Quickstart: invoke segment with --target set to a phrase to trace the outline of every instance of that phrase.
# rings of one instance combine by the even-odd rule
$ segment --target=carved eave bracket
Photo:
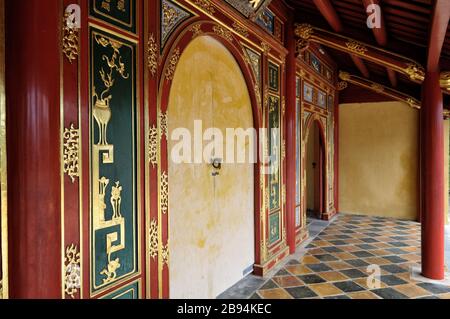
[[[440,78],[440,83],[441,87],[445,93],[450,95],[450,71],[444,71],[446,72],[442,72]]]
[[[298,38],[297,43],[297,48],[306,47],[309,42],[314,42],[343,52],[357,56],[361,58],[391,69],[397,72],[407,75],[412,82],[421,83],[425,80],[425,70],[419,63],[413,60],[395,53],[366,44],[353,39],[306,24],[301,24],[295,26],[295,34]]]
[[[393,89],[388,87],[366,79],[355,75],[352,75],[347,72],[340,71],[339,78],[343,81],[368,89],[377,93],[391,98],[395,100],[403,102],[407,104],[411,107],[417,109],[421,109],[421,102],[418,100],[402,92]]]

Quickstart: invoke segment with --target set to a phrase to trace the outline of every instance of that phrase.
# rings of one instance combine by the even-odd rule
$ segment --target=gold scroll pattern
[[[100,45],[104,47],[110,47],[114,50],[112,56],[103,55],[102,59],[107,62],[107,71],[103,68],[98,72],[106,89],[99,96],[94,86],[93,91],[93,96],[95,103],[93,107],[93,116],[98,126],[99,134],[99,139],[97,144],[93,145],[93,152],[92,156],[93,166],[93,180],[95,184],[93,192],[93,228],[94,232],[100,230],[120,226],[120,244],[112,244],[119,240],[117,231],[111,233],[106,236],[106,251],[108,263],[99,275],[104,275],[103,284],[107,284],[114,281],[117,276],[116,272],[120,267],[120,259],[111,257],[113,254],[121,250],[125,249],[125,220],[121,212],[121,194],[123,189],[118,180],[111,188],[110,202],[113,209],[113,214],[111,220],[106,220],[105,215],[106,205],[105,201],[106,193],[110,180],[106,177],[100,177],[100,164],[114,164],[114,146],[107,143],[107,128],[112,115],[110,104],[113,96],[109,93],[115,82],[115,75],[120,75],[124,80],[130,76],[126,72],[120,53],[121,44],[111,39],[100,36],[96,36],[95,41]]]
[[[64,281],[65,289],[65,293],[73,299],[81,287],[81,276],[80,253],[78,247],[74,243],[66,248],[65,255],[64,273],[65,277],[65,283]]]
[[[63,146],[64,173],[70,177],[72,183],[75,183],[75,178],[79,177],[79,137],[80,139],[79,129],[74,128],[74,124],[71,124],[70,128],[65,128],[63,136],[64,143]]]

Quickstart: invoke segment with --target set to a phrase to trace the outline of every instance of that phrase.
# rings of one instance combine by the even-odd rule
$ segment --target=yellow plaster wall
[[[418,170],[419,160],[418,138],[419,112],[400,102],[383,102],[379,103],[364,103],[344,104],[340,105],[339,142],[340,158],[339,162],[340,176],[340,212],[347,213],[382,216],[413,220],[418,219]]]
[[[195,164],[176,164],[169,160],[169,214],[170,256],[170,298],[214,298],[241,279],[244,271],[254,264],[254,215],[253,164],[224,164],[218,177],[212,177],[213,169],[209,163]],[[176,128],[186,127],[194,136],[194,120],[203,120],[203,130],[215,127],[225,132],[226,128],[253,128],[253,119],[250,99],[244,78],[235,59],[224,46],[211,37],[201,36],[192,41],[183,53],[177,66],[170,94],[168,112],[169,137]],[[169,139],[169,153],[177,142]],[[204,142],[203,147],[210,143]],[[247,152],[250,146],[246,144]]]

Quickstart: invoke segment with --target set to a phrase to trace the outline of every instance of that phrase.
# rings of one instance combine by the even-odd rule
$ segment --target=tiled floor
[[[273,276],[259,285],[249,296],[253,298],[281,299],[302,298],[327,299],[393,299],[416,298],[450,298],[450,287],[420,282],[416,282],[410,278],[410,266],[420,264],[420,224],[413,222],[382,218],[350,215],[341,215],[330,224],[323,226],[321,232],[306,247],[305,253],[297,258],[291,260]],[[381,275],[378,280],[371,277],[370,266],[379,267]]]

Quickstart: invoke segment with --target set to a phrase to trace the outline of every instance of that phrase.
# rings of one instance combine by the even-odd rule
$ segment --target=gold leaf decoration
[[[158,226],[157,222],[154,218],[150,223],[149,234],[149,253],[151,258],[154,259],[158,256]]]
[[[240,24],[236,22],[234,22],[232,26],[235,31],[244,37],[248,37],[249,35],[247,28],[246,28]]]
[[[81,286],[81,277],[80,254],[77,245],[73,244],[66,248],[65,255],[64,271],[65,279],[65,293],[72,298],[75,298],[75,295],[79,290]]]
[[[169,242],[167,242],[167,244],[163,246],[162,245],[161,257],[163,265],[169,266],[169,257],[170,259],[169,252]]]
[[[214,33],[215,33],[226,40],[233,42],[233,38],[232,33],[228,30],[224,28],[221,26],[214,26],[213,29]]]
[[[313,28],[311,25],[307,24],[299,24],[295,29],[295,34],[298,38],[299,37],[304,40],[309,40],[314,32]]]
[[[169,205],[169,189],[168,176],[166,172],[162,172],[161,174],[160,187],[160,205],[161,211],[164,215],[167,214]]]
[[[425,78],[425,72],[423,67],[416,63],[409,63],[405,71],[408,75],[412,81],[423,81]]]
[[[158,142],[158,131],[157,129],[154,125],[149,131],[149,161],[153,168],[157,165]]]
[[[153,77],[156,75],[158,63],[157,64],[158,56],[158,46],[156,43],[155,38],[153,34],[149,36],[147,52],[148,50],[148,67]]]
[[[196,24],[190,28],[190,30],[193,34],[193,37],[196,37],[202,34],[203,34],[203,32],[201,28],[201,24],[199,23],[200,24]]]
[[[64,140],[63,149],[63,167],[64,173],[68,175],[73,183],[75,182],[75,178],[79,176],[79,129],[75,128],[73,122],[69,128],[65,128],[63,136],[63,142]]]
[[[195,0],[195,5],[202,9],[211,15],[212,15],[216,12],[215,11],[214,7],[209,0]]]
[[[354,53],[362,55],[365,55],[368,50],[365,45],[357,41],[351,40],[347,42],[346,41],[346,45],[349,50]]]
[[[180,49],[178,48],[176,48],[173,53],[169,61],[165,74],[167,80],[169,81],[173,80],[174,75],[177,64],[180,58]]]
[[[267,55],[270,53],[271,48],[269,44],[265,42],[262,42],[261,45],[262,50],[263,48],[263,52],[266,56]]]
[[[338,85],[337,87],[338,91],[342,91],[348,87],[348,82],[344,81],[340,81],[339,80]]]
[[[71,15],[67,12],[65,12],[63,23],[64,23],[63,28],[62,51],[71,64],[74,60],[78,58],[79,54],[79,29],[75,28],[69,19]]]

